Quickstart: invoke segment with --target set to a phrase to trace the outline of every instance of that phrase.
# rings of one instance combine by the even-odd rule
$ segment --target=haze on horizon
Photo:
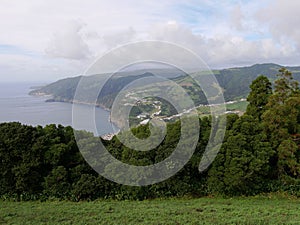
[[[95,59],[111,49],[127,43],[145,40],[159,40],[171,42],[190,49],[198,54],[212,69],[249,65],[260,63],[275,63],[283,65],[300,65],[299,59],[300,53],[300,37],[299,28],[300,20],[298,13],[300,6],[300,1],[268,0],[264,1],[234,0],[225,1],[209,0],[189,0],[141,1],[128,0],[120,1],[115,0],[107,1],[89,0],[84,2],[77,0],[70,1],[66,0],[41,1],[35,0],[22,1],[12,0],[2,0],[0,4],[0,25],[1,29],[0,42],[0,74],[1,82],[8,81],[53,81],[66,77],[76,76],[82,73]]]

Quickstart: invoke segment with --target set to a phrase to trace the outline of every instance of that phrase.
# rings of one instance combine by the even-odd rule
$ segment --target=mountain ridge
[[[196,105],[202,104],[206,104],[205,96],[196,84],[196,83],[190,80],[188,76],[179,70],[161,69],[141,69],[141,70],[116,73],[112,78],[108,79],[102,89],[96,102],[90,98],[89,94],[102,84],[100,83],[105,81],[109,74],[98,74],[86,77],[87,83],[87,94],[79,101],[74,99],[77,86],[83,76],[78,76],[69,78],[65,78],[57,81],[38,89],[34,90],[29,93],[31,95],[46,95],[53,96],[47,101],[94,104],[97,106],[110,110],[113,102],[119,91],[135,79],[157,75],[159,73],[169,78],[177,83],[187,90],[189,95],[192,95]],[[283,66],[273,63],[263,63],[261,64],[255,64],[250,66],[238,67],[216,70],[212,70],[213,73],[224,91],[224,97],[226,101],[230,101],[247,97],[250,90],[249,86],[256,77],[260,75],[266,75],[272,83],[276,78],[279,69],[285,67],[293,73],[295,80],[300,81],[300,66]],[[187,83],[192,85],[195,88],[188,87]]]

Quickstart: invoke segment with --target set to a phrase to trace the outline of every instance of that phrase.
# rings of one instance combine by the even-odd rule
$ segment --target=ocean
[[[29,83],[0,83],[0,123],[5,122],[11,122],[15,121],[20,123],[34,126],[39,125],[44,126],[50,124],[60,124],[66,126],[72,126],[72,103],[50,102],[45,102],[48,98],[44,96],[30,96],[28,94],[33,86],[39,86],[39,84]],[[83,116],[79,123],[76,123],[76,129],[85,130],[92,132],[96,135],[102,135],[117,132],[117,128],[109,122],[109,112],[103,109],[87,105],[81,105],[76,109],[79,109]],[[96,122],[90,125],[86,118],[91,116],[94,116]],[[95,112],[95,115],[91,114],[91,112]]]

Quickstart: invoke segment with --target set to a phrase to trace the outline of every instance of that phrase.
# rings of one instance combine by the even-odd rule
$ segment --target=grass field
[[[236,111],[245,112],[247,107],[249,103],[246,101],[239,101],[237,102],[226,104],[226,110],[229,111]],[[200,116],[206,116],[210,115],[210,107],[208,106],[201,106],[197,108],[198,112]]]
[[[255,225],[262,224],[300,224],[300,199],[279,198],[265,196],[263,197],[239,198],[227,199],[217,198],[181,199],[152,200],[142,201],[119,201],[105,200],[90,202],[78,202],[80,203],[62,201],[34,202],[18,202],[4,201],[0,202],[0,224],[251,224]]]
[[[246,101],[241,101],[237,102],[229,104],[226,105],[227,110],[232,111],[238,110],[239,111],[245,112],[248,104],[250,104]]]

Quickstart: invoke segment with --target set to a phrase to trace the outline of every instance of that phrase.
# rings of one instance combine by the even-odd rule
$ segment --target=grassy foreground
[[[36,202],[10,202],[8,201],[0,202],[0,224],[256,224],[300,224],[300,199],[276,198],[264,197],[238,198],[229,199],[215,198],[183,199],[152,200],[142,201],[110,201],[78,202],[80,203],[62,201]]]

